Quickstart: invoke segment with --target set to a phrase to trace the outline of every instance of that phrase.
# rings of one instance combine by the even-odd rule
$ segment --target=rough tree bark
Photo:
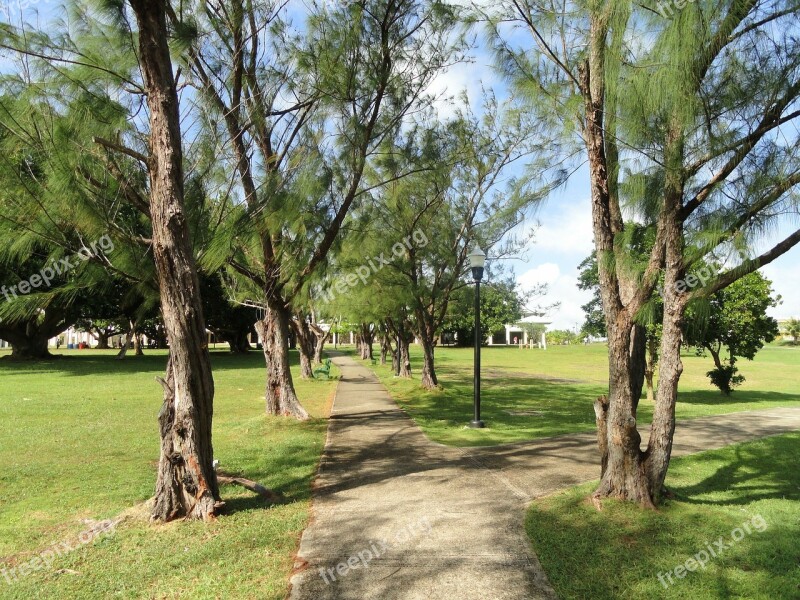
[[[295,332],[300,356],[301,376],[304,379],[313,379],[313,375],[312,362],[314,358],[315,337],[311,330],[310,325],[303,315],[297,315],[291,322]]]
[[[655,401],[655,386],[654,384],[657,361],[657,354],[658,350],[657,345],[657,339],[654,337],[649,337],[647,341],[647,357],[645,371],[645,376],[647,399],[651,403]]]
[[[432,324],[432,317],[423,309],[416,310],[417,324],[416,333],[423,351],[423,365],[421,375],[421,386],[425,389],[429,390],[438,388],[438,380],[435,370],[435,330]]]
[[[687,295],[679,292],[679,282],[685,279],[683,228],[679,216],[682,205],[683,182],[679,174],[670,174],[666,182],[664,227],[665,235],[665,257],[664,274],[665,288],[659,375],[659,381],[648,445],[643,457],[643,467],[647,477],[650,497],[655,504],[659,503],[665,491],[664,484],[670,460],[675,427],[675,409],[678,392],[678,385],[683,369],[680,353],[685,310],[688,299]]]
[[[399,355],[400,363],[400,371],[399,376],[402,378],[412,378],[412,372],[409,346],[410,342],[406,339],[401,337],[400,344],[400,351]]]
[[[401,323],[399,327],[399,340],[400,344],[399,351],[400,369],[399,376],[402,378],[412,378],[412,372],[410,354],[410,343],[412,338],[408,334],[409,331],[407,323]]]
[[[49,338],[40,334],[29,336],[18,336],[11,334],[3,334],[3,338],[10,343],[12,349],[11,358],[14,360],[42,360],[52,358],[52,354],[49,352],[48,345]]]
[[[399,376],[403,378],[412,378],[409,343],[414,339],[410,334],[410,323],[405,319],[387,319],[386,323],[391,334],[397,339],[399,344],[395,351],[395,355],[394,360],[399,360],[400,364],[399,371]],[[393,367],[397,373],[397,363],[393,361]]]
[[[289,311],[282,307],[271,307],[266,309],[266,315],[264,319],[256,323],[256,329],[262,341],[267,366],[266,411],[269,415],[292,416],[301,419],[308,419],[309,415],[300,403],[295,392],[289,363],[288,344],[290,316]]]
[[[607,417],[609,402],[607,396],[599,396],[594,404],[594,409],[596,418],[598,446],[601,454],[601,478],[605,475],[608,458]]]
[[[646,506],[653,506],[642,463],[640,446],[641,438],[637,429],[636,412],[644,378],[643,333],[636,325],[621,296],[630,286],[620,280],[610,258],[614,256],[616,236],[622,232],[624,225],[616,194],[616,182],[609,176],[607,152],[616,152],[614,141],[607,146],[605,136],[604,111],[605,107],[604,56],[608,23],[597,17],[593,17],[588,59],[580,68],[580,83],[584,101],[584,138],[589,162],[593,226],[604,312],[608,331],[609,367],[608,410],[596,410],[599,431],[605,432],[605,439],[601,441],[600,447],[603,470],[600,484],[594,494],[595,498],[616,497],[634,501]]]
[[[310,324],[310,328],[314,336],[314,364],[322,364],[322,359],[324,347],[331,334],[330,330],[325,331],[315,323]]]
[[[630,353],[632,329],[630,323],[623,322],[609,329],[609,388],[608,405],[605,415],[605,423],[601,423],[600,414],[596,409],[599,436],[604,432],[604,442],[600,443],[601,463],[604,467],[599,487],[594,494],[595,498],[615,497],[634,501],[649,507],[653,506],[642,463],[642,454],[640,448],[641,438],[637,428],[636,413],[636,403],[631,392],[631,358]]]
[[[373,347],[375,332],[372,324],[366,323],[361,323],[359,326],[358,340],[359,338],[358,346],[361,360],[373,359],[374,355],[373,351]]]
[[[392,350],[390,341],[386,332],[383,332],[380,338],[380,365],[387,365],[387,356]]]
[[[435,343],[426,336],[420,339],[423,352],[423,365],[421,375],[421,386],[425,389],[434,389],[438,388],[438,379],[435,370]]]
[[[208,350],[205,341],[205,328],[197,276],[184,209],[183,166],[178,99],[169,48],[165,0],[129,0],[138,24],[139,59],[147,97],[150,125],[149,150],[150,210],[152,217],[153,252],[160,292],[162,315],[170,346],[170,352],[165,379],[161,381],[164,389],[164,401],[159,417],[161,450],[152,516],[154,520],[167,521],[182,517],[205,519],[214,518],[220,505],[217,479],[213,468],[212,425],[214,387]]]

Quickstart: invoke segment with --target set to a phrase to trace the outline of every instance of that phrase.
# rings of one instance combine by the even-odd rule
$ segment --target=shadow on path
[[[303,535],[290,597],[294,600],[437,600],[525,600],[556,597],[526,537],[524,522],[526,505],[533,499],[598,477],[599,467],[594,434],[576,434],[488,448],[453,448],[431,442],[405,413],[397,407],[372,372],[344,355],[334,359],[342,374],[329,426],[328,441],[315,485],[313,521]],[[686,454],[800,428],[800,408],[756,411],[698,419],[678,424],[674,455]]]

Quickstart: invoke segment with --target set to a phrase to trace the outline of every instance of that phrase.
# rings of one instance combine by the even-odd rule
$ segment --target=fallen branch
[[[270,490],[257,482],[241,477],[226,474],[219,472],[217,474],[217,479],[220,484],[234,484],[245,488],[273,502],[277,502],[283,499],[282,494]]]

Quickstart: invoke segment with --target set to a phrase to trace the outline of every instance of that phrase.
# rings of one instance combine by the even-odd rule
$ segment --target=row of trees
[[[523,218],[524,210],[564,176],[550,167],[555,145],[547,143],[544,128],[513,100],[498,102],[488,91],[477,111],[462,98],[455,118],[440,123],[427,88],[444,67],[463,59],[464,45],[453,8],[435,1],[383,0],[310,7],[300,28],[292,28],[282,3],[202,2],[176,8],[163,0],[111,3],[77,0],[66,5],[69,18],[45,28],[3,25],[0,46],[19,69],[1,76],[0,107],[3,194],[0,212],[2,282],[23,282],[50,265],[69,264],[43,286],[27,289],[0,306],[0,336],[12,342],[17,359],[47,356],[47,340],[75,323],[104,339],[121,331],[135,341],[155,321],[170,347],[160,422],[162,449],[153,517],[166,520],[182,516],[211,518],[221,502],[212,467],[213,383],[205,340],[205,327],[229,336],[232,348],[244,348],[243,337],[255,326],[262,341],[267,368],[266,407],[268,414],[307,417],[295,394],[289,363],[289,337],[297,339],[303,375],[308,377],[327,337],[317,323],[319,315],[346,316],[361,324],[362,339],[370,339],[376,326],[401,341],[394,353],[409,373],[408,344],[416,334],[424,347],[423,385],[437,386],[433,350],[452,298],[460,297],[466,254],[476,243],[496,247]],[[392,258],[370,283],[325,306],[324,292],[365,262],[365,255]],[[497,255],[515,251],[523,241],[507,238]],[[114,242],[99,252],[92,241],[106,238]],[[69,265],[79,253],[87,259]]]
[[[438,386],[435,365],[435,348],[442,333],[456,334],[459,340],[470,342],[472,303],[466,275],[468,254],[476,245],[492,248],[495,259],[517,253],[529,240],[530,234],[516,236],[509,233],[523,221],[526,210],[563,179],[563,171],[551,168],[554,146],[547,143],[546,130],[513,100],[501,103],[488,93],[478,111],[472,109],[464,97],[454,118],[442,124],[431,111],[384,149],[386,155],[376,163],[371,179],[390,183],[374,188],[369,199],[352,216],[352,224],[323,289],[337,289],[342,281],[363,270],[365,280],[333,298],[321,295],[325,308],[361,325],[361,338],[370,341],[372,332],[378,334],[382,346],[400,360],[400,374],[408,377],[408,343],[416,337],[423,350],[421,385],[429,390]],[[520,298],[513,283],[496,267],[488,292],[483,326],[490,332],[519,318],[526,298]],[[526,169],[515,168],[524,161]]]
[[[161,418],[162,452],[155,517],[212,516],[219,498],[210,462],[213,386],[204,339],[202,277],[211,277],[233,303],[257,308],[267,367],[266,408],[272,414],[307,416],[294,391],[288,359],[289,330],[295,328],[304,360],[325,341],[314,322],[319,315],[357,322],[366,348],[376,334],[406,369],[409,339],[416,335],[423,347],[422,385],[436,387],[435,345],[466,283],[465,260],[474,244],[489,249],[494,260],[516,253],[528,239],[511,235],[529,207],[566,179],[569,169],[588,161],[600,302],[597,306],[609,338],[609,395],[597,408],[604,473],[596,497],[614,496],[650,505],[660,502],[671,452],[681,348],[689,311],[798,244],[800,230],[756,251],[757,236],[797,210],[793,191],[799,180],[797,130],[800,54],[793,34],[798,11],[793,0],[697,1],[666,19],[648,6],[631,2],[500,2],[470,13],[470,23],[487,29],[500,66],[513,86],[510,101],[486,93],[480,107],[458,100],[455,117],[441,122],[426,91],[442,69],[463,58],[467,47],[455,8],[435,0],[369,0],[310,7],[299,28],[292,28],[282,4],[214,1],[173,6],[164,0],[70,2],[70,18],[49,30],[3,26],[1,44],[19,64],[18,73],[3,75],[0,141],[3,147],[2,268],[12,268],[11,282],[82,250],[107,233],[116,241],[113,256],[98,251],[49,287],[2,304],[0,327],[57,331],[83,299],[120,286],[132,304],[159,305],[171,351]],[[660,370],[650,437],[643,451],[635,413],[648,372],[647,345],[657,346]],[[706,264],[724,265],[713,277],[689,280]]]
[[[14,265],[8,280],[24,280],[42,264],[68,257],[106,234],[116,241],[113,256],[99,253],[42,290],[16,298],[0,307],[1,337],[15,343],[12,327],[46,340],[82,316],[93,319],[103,316],[92,309],[77,315],[87,297],[109,296],[111,287],[121,286],[131,306],[159,306],[170,348],[160,423],[162,450],[153,517],[166,520],[185,515],[207,519],[218,511],[219,495],[212,467],[213,384],[206,346],[200,272],[236,302],[258,308],[265,317],[257,324],[267,359],[267,408],[270,413],[306,416],[296,397],[288,365],[288,331],[292,315],[305,313],[309,289],[322,268],[348,212],[369,189],[363,174],[380,145],[397,134],[404,117],[427,103],[422,94],[436,72],[457,54],[459,42],[450,40],[452,13],[437,5],[389,1],[311,12],[304,33],[291,34],[279,6],[218,2],[185,6],[178,13],[164,0],[109,4],[77,2],[69,4],[70,19],[48,31],[3,26],[2,44],[17,62],[19,71],[3,76],[2,125],[5,190],[2,207],[4,265]]]

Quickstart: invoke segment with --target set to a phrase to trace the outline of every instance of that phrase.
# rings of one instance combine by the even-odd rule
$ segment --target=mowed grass
[[[608,371],[607,346],[603,344],[592,345],[552,346],[546,350],[502,347],[486,347],[482,349],[482,417],[487,425],[487,429],[477,430],[466,427],[472,416],[473,349],[441,347],[436,349],[436,370],[443,389],[428,392],[420,389],[418,381],[423,359],[419,347],[412,346],[413,380],[395,379],[390,366],[373,367],[393,397],[434,441],[455,446],[495,445],[575,432],[595,431],[593,403],[598,396],[607,392]],[[753,361],[740,361],[739,368],[748,380],[728,399],[712,386],[705,374],[713,367],[712,359],[687,352],[682,358],[685,368],[680,385],[676,416],[683,419],[749,410],[800,405],[800,348],[770,346],[764,348]],[[653,405],[642,398],[639,411],[639,422],[650,423]]]
[[[49,569],[41,569],[10,583],[0,575],[0,598],[284,598],[300,534],[309,520],[310,487],[324,443],[328,412],[336,382],[295,380],[299,397],[314,418],[306,423],[264,415],[265,368],[263,355],[256,351],[242,358],[223,351],[212,353],[216,389],[213,449],[223,471],[246,476],[286,495],[286,502],[270,507],[249,491],[227,485],[220,489],[228,510],[212,524],[182,522],[153,526],[138,515],[122,522],[111,535],[105,535],[57,559]],[[161,390],[154,377],[164,374],[166,352],[147,352],[147,356],[113,360],[113,352],[61,351],[65,357],[51,362],[26,364],[0,360],[0,535],[0,568],[18,567],[62,541],[75,545],[88,520],[111,519],[152,496],[159,450],[156,418],[161,405]]]
[[[589,484],[534,502],[527,515],[526,528],[536,552],[559,598],[579,600],[712,599],[772,600],[800,598],[800,473],[796,459],[800,452],[800,432],[749,442],[672,461],[666,484],[676,495],[656,512],[616,501],[605,501],[600,513],[587,500],[597,483]]]

